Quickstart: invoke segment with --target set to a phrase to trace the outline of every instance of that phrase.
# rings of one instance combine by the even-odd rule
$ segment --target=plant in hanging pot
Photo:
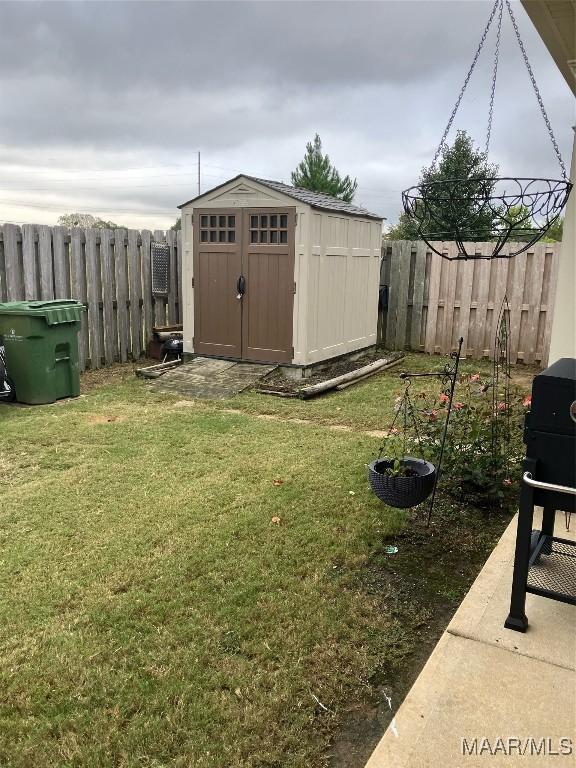
[[[380,457],[368,464],[368,476],[371,489],[378,498],[389,506],[397,508],[408,508],[416,506],[422,502],[432,493],[436,477],[436,467],[431,463],[425,460],[409,456],[403,456],[399,458],[389,457]]]

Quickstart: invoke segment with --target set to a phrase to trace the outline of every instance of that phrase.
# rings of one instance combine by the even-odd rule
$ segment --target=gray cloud
[[[429,162],[465,74],[490,9],[489,1],[397,2],[183,2],[0,3],[0,210],[28,220],[56,218],[58,207],[117,208],[121,222],[143,224],[142,211],[167,224],[177,203],[195,194],[194,166],[196,149],[202,149],[206,189],[241,170],[286,180],[315,130],[340,169],[359,178],[359,201],[393,219],[399,214],[399,190],[415,181],[422,166]],[[503,171],[527,175],[556,173],[553,154],[523,67],[508,29],[503,39],[492,150]],[[574,105],[569,91],[520,6],[514,5],[562,149],[569,156]],[[468,127],[480,142],[485,129],[492,42],[472,82],[457,126]],[[27,204],[18,214],[12,203],[16,198]]]

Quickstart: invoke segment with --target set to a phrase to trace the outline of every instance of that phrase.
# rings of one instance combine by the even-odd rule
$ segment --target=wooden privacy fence
[[[80,365],[82,369],[140,357],[145,350],[153,326],[181,323],[181,263],[180,232],[149,231],[66,228],[58,226],[3,224],[0,228],[0,302],[23,300],[77,299],[87,306],[79,336]],[[152,241],[166,242],[169,247],[169,294],[161,297],[152,295],[150,251]]]
[[[498,317],[504,296],[508,297],[510,309],[510,345],[512,362],[536,363],[545,364],[548,356],[560,243],[538,243],[526,252],[510,259],[449,261],[432,252],[424,242],[384,241],[380,283],[389,286],[388,309],[379,314],[379,340],[389,348],[446,354],[455,349],[460,336],[464,337],[463,350],[466,357],[479,359],[491,356]],[[478,243],[473,246],[478,254],[489,254],[492,243]],[[453,243],[442,243],[441,251],[448,253],[456,248]]]

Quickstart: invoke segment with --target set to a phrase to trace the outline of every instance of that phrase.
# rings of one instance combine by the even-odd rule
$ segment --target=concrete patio
[[[368,762],[365,768],[465,768],[477,766],[559,766],[574,766],[576,751],[576,607],[527,594],[526,612],[530,625],[526,635],[505,629],[504,622],[508,614],[516,529],[514,518],[453,618],[421,673]],[[576,541],[576,520],[573,516],[570,532],[565,532],[564,513],[557,513],[555,534]],[[535,745],[524,748],[531,738]],[[535,528],[541,523],[535,515]]]

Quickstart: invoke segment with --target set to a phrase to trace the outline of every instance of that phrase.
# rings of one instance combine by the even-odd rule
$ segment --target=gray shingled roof
[[[364,208],[327,195],[302,188],[295,187],[276,181],[263,179],[245,174],[239,174],[238,176],[223,183],[203,194],[177,207],[181,208],[199,199],[230,182],[243,177],[254,181],[262,185],[279,192],[318,209],[337,212],[374,219],[380,221],[384,218]]]
[[[300,201],[313,207],[324,210],[330,210],[381,220],[383,217],[370,212],[364,208],[321,193],[315,192],[307,189],[290,186],[283,183],[251,176],[245,177]]]

